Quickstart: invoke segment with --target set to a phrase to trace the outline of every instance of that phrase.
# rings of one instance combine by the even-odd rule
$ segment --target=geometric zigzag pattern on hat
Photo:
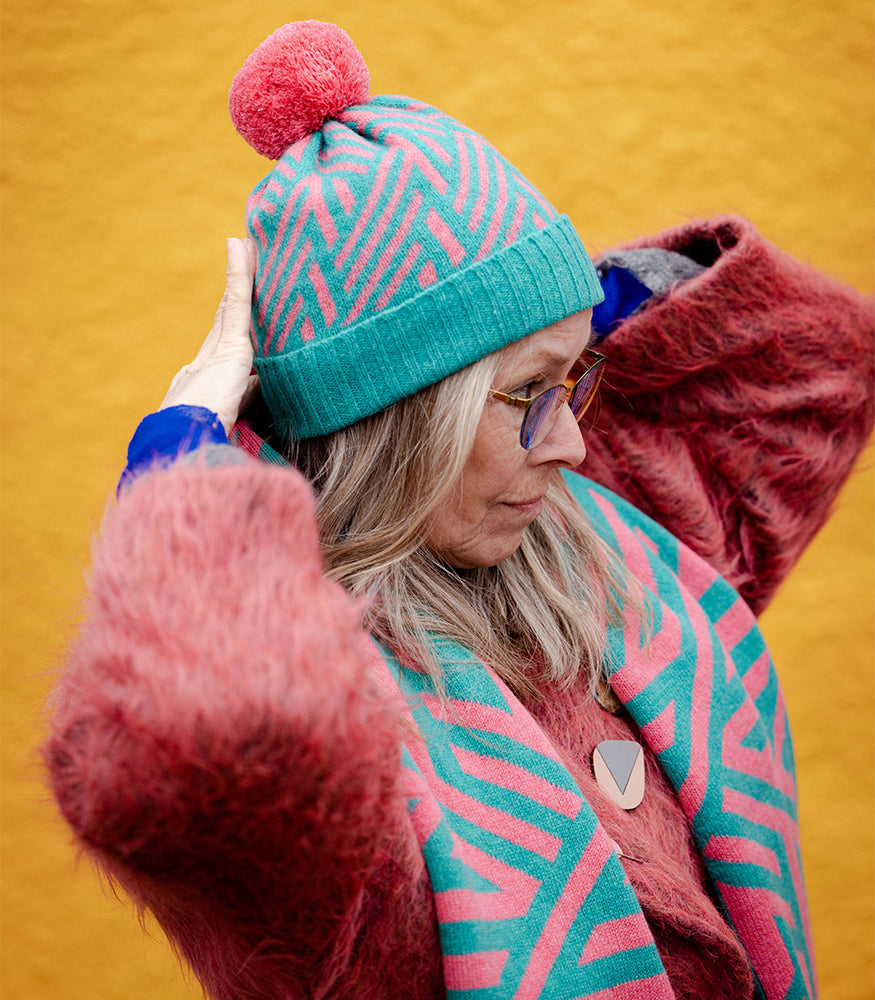
[[[246,223],[258,249],[252,324],[256,371],[278,431],[301,439],[335,431],[443,379],[524,336],[596,304],[603,294],[594,268],[574,228],[486,140],[438,110],[406,98],[380,97],[337,113],[320,130],[290,146],[249,198]]]
[[[599,280],[575,230],[485,139],[432,106],[401,96],[368,97],[368,71],[348,36],[333,24],[297,21],[276,31],[248,58],[232,83],[229,107],[239,133],[259,151],[280,159],[247,200],[247,227],[258,249],[251,324],[256,369],[277,433],[300,440],[331,433],[377,413],[535,331],[596,305],[603,297]]]
[[[425,740],[408,742],[406,752],[412,820],[430,871],[441,935],[448,995],[453,1000],[570,996],[625,1000],[632,996],[669,997],[673,995],[648,927],[611,843],[539,726],[494,673],[460,647],[440,648],[439,658],[462,661],[444,672],[448,701],[437,698],[426,675],[399,665],[385,650],[380,650],[411,705],[412,718]],[[780,689],[755,619],[737,593],[704,562],[642,514],[580,476],[566,477],[597,531],[620,553],[633,576],[648,589],[654,617],[650,644],[626,644],[630,630],[613,630],[610,639],[616,669],[611,682],[673,783],[725,909],[753,964],[758,998],[813,998],[815,994],[809,923],[801,877],[792,750]]]
[[[396,297],[405,299],[449,276],[461,265],[467,266],[555,219],[556,211],[485,139],[433,107],[402,97],[377,97],[366,105],[346,109],[316,132],[290,147],[268,177],[253,192],[247,205],[247,222],[259,248],[256,322],[262,338],[256,349],[259,354],[282,353],[290,337],[310,341],[391,306]]]

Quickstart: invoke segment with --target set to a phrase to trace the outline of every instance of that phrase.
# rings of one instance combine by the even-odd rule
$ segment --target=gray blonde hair
[[[457,641],[491,665],[516,694],[535,698],[544,682],[565,688],[584,679],[593,693],[604,684],[607,623],[621,621],[624,602],[636,604],[618,560],[593,529],[557,472],[548,490],[543,511],[525,531],[518,551],[495,567],[454,570],[428,549],[426,539],[430,522],[458,485],[499,361],[493,353],[465,369],[342,430],[292,445],[295,464],[317,489],[321,545],[328,574],[355,597],[364,597],[364,625],[400,657],[426,668],[441,691],[441,669],[430,649],[436,636]]]

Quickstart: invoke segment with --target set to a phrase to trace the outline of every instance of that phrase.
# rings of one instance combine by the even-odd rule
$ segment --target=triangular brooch
[[[644,757],[642,748],[636,741],[620,740],[607,740],[601,742],[595,747],[592,758],[594,775],[599,786],[611,801],[627,811],[633,809],[641,803],[644,794],[645,784]]]

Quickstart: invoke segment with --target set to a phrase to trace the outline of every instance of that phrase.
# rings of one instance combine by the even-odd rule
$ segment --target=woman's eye
[[[540,380],[532,381],[521,386],[511,394],[523,398],[532,398],[537,395],[542,389]]]

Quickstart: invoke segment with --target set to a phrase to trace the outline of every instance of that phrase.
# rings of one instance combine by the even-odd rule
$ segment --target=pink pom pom
[[[326,120],[349,106],[368,102],[370,80],[365,62],[347,34],[334,24],[310,20],[288,24],[274,31],[249,57],[234,77],[229,96],[230,115],[236,129],[257,152],[277,160],[290,145],[320,129]]]

